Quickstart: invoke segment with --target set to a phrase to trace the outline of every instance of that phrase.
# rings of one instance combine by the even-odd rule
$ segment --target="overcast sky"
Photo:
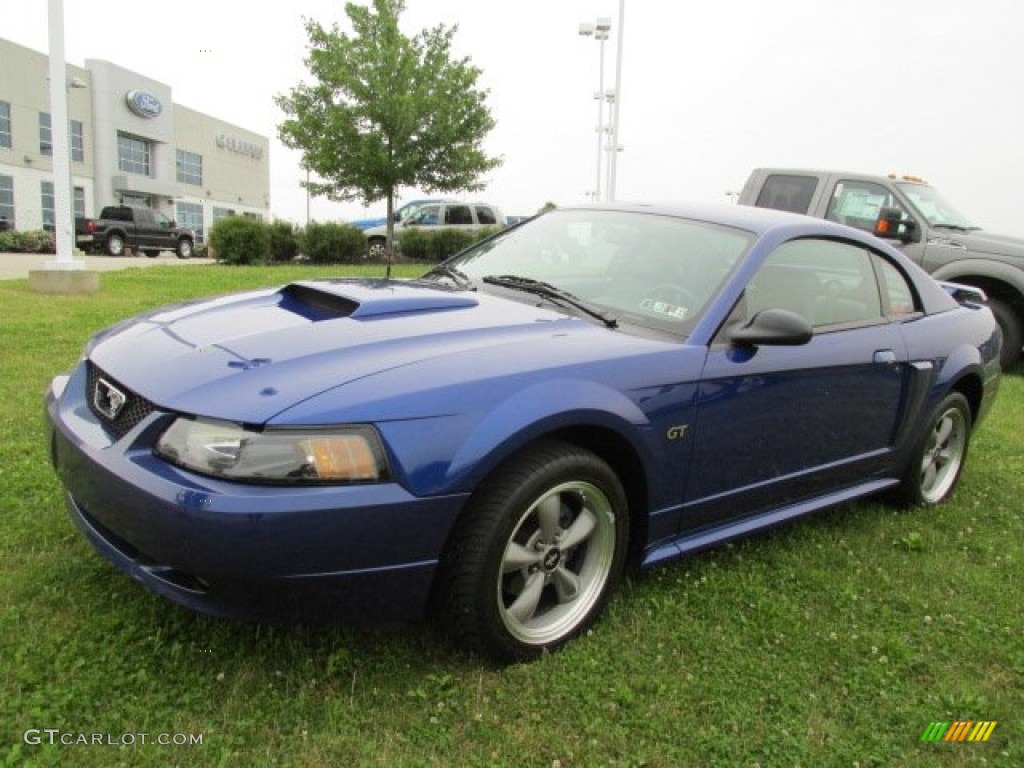
[[[720,0],[708,3],[626,0],[618,182],[618,199],[634,201],[727,200],[756,166],[824,167],[875,173],[914,173],[932,182],[977,225],[1024,237],[1024,109],[1023,2],[1019,0],[853,0]],[[401,22],[407,35],[438,23],[457,24],[456,51],[479,65],[497,126],[487,141],[489,151],[505,158],[477,198],[495,203],[511,214],[531,214],[548,200],[562,205],[581,201],[594,185],[599,45],[578,35],[578,23],[609,15],[615,26],[605,59],[609,80],[614,68],[618,0],[518,0],[512,4],[470,0],[409,0]],[[266,135],[271,139],[271,209],[274,216],[304,223],[307,209],[296,155],[278,143],[275,128],[282,118],[272,99],[308,77],[303,63],[308,45],[302,18],[345,23],[344,3],[337,0],[292,0],[265,4],[242,0],[177,0],[169,5],[103,0],[65,0],[66,56],[79,66],[88,58],[104,59],[170,85],[175,102]],[[5,0],[0,36],[44,52],[48,49],[46,0],[29,0],[13,12],[13,0]],[[313,219],[359,218],[363,207],[313,199]]]

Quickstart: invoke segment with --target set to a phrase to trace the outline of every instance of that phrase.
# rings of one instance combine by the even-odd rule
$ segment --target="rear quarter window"
[[[755,207],[768,208],[796,213],[805,214],[809,211],[812,198],[818,182],[817,178],[812,176],[805,176],[776,174],[767,177],[760,193],[755,203]]]

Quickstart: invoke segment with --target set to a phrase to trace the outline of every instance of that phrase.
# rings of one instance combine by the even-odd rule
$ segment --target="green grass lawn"
[[[50,377],[72,366],[90,334],[130,314],[184,298],[281,283],[302,276],[337,274],[338,269],[194,267],[106,272],[98,296],[58,298],[29,293],[26,281],[0,282],[0,752],[8,765],[144,766],[808,766],[1024,766],[1024,610],[1024,374],[1005,376],[999,401],[976,435],[962,485],[952,502],[932,511],[898,512],[873,502],[848,506],[631,578],[589,635],[534,664],[498,669],[453,649],[429,627],[363,628],[249,625],[194,615],[150,594],[99,558],[67,519],[47,455],[41,396]],[[986,743],[921,743],[931,721],[999,721]],[[135,745],[56,745],[23,743],[26,729],[58,729],[65,734],[134,734]],[[163,733],[202,735],[202,745],[170,746],[140,744]]]

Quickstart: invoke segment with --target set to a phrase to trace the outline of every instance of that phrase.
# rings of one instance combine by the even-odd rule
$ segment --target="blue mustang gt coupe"
[[[410,281],[346,279],[315,280],[168,307],[122,323],[93,337],[73,373],[55,378],[47,397],[52,453],[73,521],[104,556],[150,589],[194,610],[259,619],[316,614],[353,620],[416,619],[432,609],[462,643],[500,661],[528,659],[563,644],[593,622],[629,563],[650,566],[813,511],[883,491],[906,504],[934,505],[952,493],[963,468],[971,432],[990,407],[998,385],[1000,334],[982,296],[939,284],[878,238],[825,221],[745,207],[657,207],[611,205],[555,210],[483,242]]]

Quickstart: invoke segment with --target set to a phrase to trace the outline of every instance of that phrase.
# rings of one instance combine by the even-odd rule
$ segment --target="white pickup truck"
[[[747,181],[738,200],[740,204],[784,210],[827,219],[872,232],[880,237],[896,241],[897,246],[937,279],[969,285],[982,289],[988,297],[988,303],[1003,332],[1003,349],[1001,359],[1004,370],[1011,368],[1020,359],[1024,342],[1024,239],[988,233],[973,225],[947,202],[934,187],[915,177],[876,176],[833,171],[786,169],[755,169]]]

